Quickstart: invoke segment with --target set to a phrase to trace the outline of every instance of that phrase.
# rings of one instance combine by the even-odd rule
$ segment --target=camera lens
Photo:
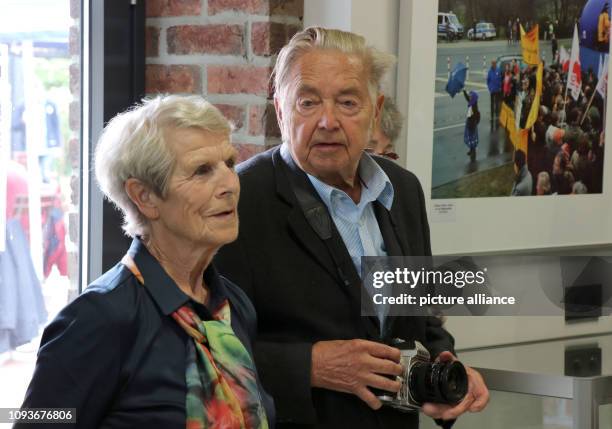
[[[458,404],[465,396],[468,389],[468,383],[467,374],[464,366],[458,361],[448,363],[440,364],[441,368],[439,382],[440,391],[447,404]]]
[[[454,405],[460,402],[467,392],[468,386],[467,374],[464,366],[458,361],[452,362],[418,363],[413,365],[410,371],[408,380],[410,392],[414,400],[420,403],[429,402]]]

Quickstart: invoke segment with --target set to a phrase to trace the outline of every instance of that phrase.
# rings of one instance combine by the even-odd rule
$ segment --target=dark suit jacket
[[[76,423],[47,425],[33,424],[16,424],[15,428],[40,427],[91,429],[129,428],[166,429],[184,429],[186,425],[186,367],[193,339],[171,318],[171,313],[188,303],[202,320],[212,320],[212,315],[207,307],[194,301],[181,291],[139,239],[135,238],[128,252],[136,263],[144,279],[143,286],[126,266],[120,263],[97,279],[76,299],[62,310],[43,333],[35,370],[22,407],[27,408],[75,408]],[[210,290],[210,308],[215,308],[227,298],[230,304],[232,329],[247,351],[251,354],[251,340],[255,334],[256,318],[254,308],[241,289],[218,274],[211,264],[205,271],[204,278]],[[274,427],[274,408],[272,399],[261,390],[263,404],[270,422],[270,427]]]
[[[311,227],[298,203],[288,179],[290,174],[310,188],[312,193],[319,197],[302,170],[289,168],[278,147],[250,159],[238,167],[242,191],[239,205],[240,231],[237,241],[222,248],[214,261],[220,272],[244,289],[255,305],[258,315],[258,340],[255,344],[255,358],[264,387],[274,397],[277,408],[277,426],[282,427],[340,427],[371,428],[417,427],[418,417],[415,413],[405,414],[385,408],[375,412],[356,396],[323,389],[310,388],[311,348],[316,341],[360,338],[374,340],[380,337],[377,320],[360,316],[360,279],[354,266],[348,273],[349,286],[342,282],[328,248]],[[375,202],[375,212],[389,255],[431,255],[430,240],[422,189],[415,176],[390,161],[375,157],[389,177],[396,192],[390,212]],[[391,319],[391,336],[419,340],[428,348],[433,356],[444,350],[453,350],[453,339],[435,318],[399,317]],[[343,259],[349,258],[347,248],[342,245]],[[334,226],[333,235],[340,237]]]

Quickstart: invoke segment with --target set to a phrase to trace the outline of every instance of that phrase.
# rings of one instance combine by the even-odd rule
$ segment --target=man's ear
[[[380,123],[380,122],[382,115],[382,110],[384,102],[385,96],[382,94],[378,95],[378,96],[376,100],[375,107],[375,124],[377,127]]]
[[[139,180],[135,178],[128,178],[124,184],[124,188],[129,198],[137,207],[142,214],[149,220],[155,220],[159,218],[159,211],[157,203],[160,199],[149,187]]]
[[[374,113],[371,120],[370,125],[370,133],[373,135],[380,126],[380,123],[382,115],[382,108],[384,101],[384,94],[379,94],[376,99],[374,106]]]
[[[276,95],[275,97],[274,95],[274,105],[278,124],[281,131],[281,134],[284,134],[284,128],[282,111],[281,107],[281,103]]]

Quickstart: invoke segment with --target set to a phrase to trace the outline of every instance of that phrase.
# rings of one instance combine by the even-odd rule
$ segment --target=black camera
[[[466,396],[468,389],[468,378],[466,370],[462,363],[458,361],[448,362],[431,362],[429,352],[417,341],[409,342],[399,339],[394,339],[388,344],[399,349],[401,353],[400,363],[403,368],[403,373],[396,378],[401,382],[401,389],[395,394],[377,390],[376,394],[384,405],[405,411],[412,411],[420,409],[421,405],[427,402],[454,405],[458,404]]]

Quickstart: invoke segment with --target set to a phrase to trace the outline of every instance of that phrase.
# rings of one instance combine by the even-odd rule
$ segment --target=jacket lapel
[[[361,318],[361,294],[362,288],[361,279],[357,272],[351,258],[332,220],[331,224],[332,240],[340,245],[331,246],[335,249],[335,254],[332,258],[330,250],[323,240],[317,235],[307,220],[291,188],[288,174],[294,174],[294,179],[301,181],[301,185],[307,187],[319,201],[319,196],[304,172],[299,169],[291,160],[291,165],[284,159],[279,148],[272,156],[276,177],[277,191],[280,196],[293,207],[287,219],[290,228],[297,241],[306,248],[313,258],[336,279],[351,301],[351,307],[355,309],[356,317],[363,320],[362,324],[369,338],[379,338],[378,318],[368,317]],[[334,260],[339,261],[340,268],[349,284],[344,284]]]
[[[406,250],[409,250],[407,243],[402,243],[401,236],[398,232],[391,214],[380,202],[376,201],[374,203],[374,211],[385,245],[386,252],[388,256],[401,256],[407,254]]]
[[[403,236],[399,234],[395,222],[393,222],[392,213],[385,208],[380,202],[376,201],[374,204],[374,211],[385,245],[386,252],[388,256],[402,256],[408,254],[408,243],[401,239]],[[389,336],[388,333],[392,332],[393,325],[395,324],[396,318],[395,316],[386,316],[383,332],[381,332],[381,336],[384,340]]]
[[[292,207],[287,218],[289,227],[293,235],[296,239],[325,270],[329,272],[332,276],[337,277],[337,270],[328,254],[325,244],[319,238],[310,226],[303,213],[289,184],[289,180],[286,174],[298,174],[298,172],[292,171],[285,163],[282,158],[279,147],[274,153],[272,157],[275,174],[277,193]],[[299,179],[309,182],[305,174],[301,172]],[[313,187],[312,191],[317,194]]]

